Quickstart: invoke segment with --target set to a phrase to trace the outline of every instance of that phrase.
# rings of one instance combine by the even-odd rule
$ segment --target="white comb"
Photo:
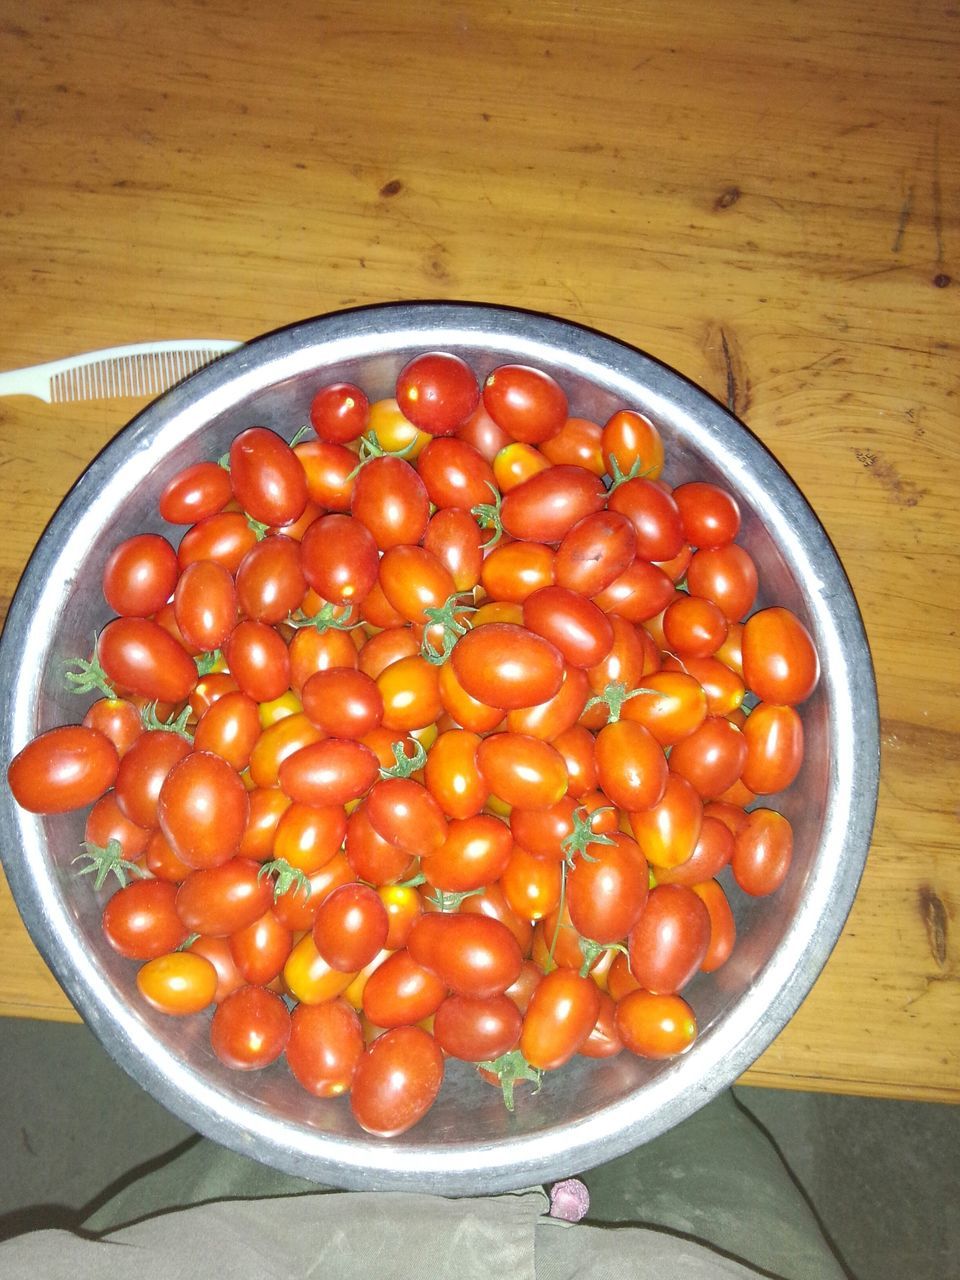
[[[107,398],[138,397],[158,395],[200,368],[239,346],[240,342],[219,340],[188,340],[133,344],[100,350],[0,373],[0,396],[28,395],[49,403]]]

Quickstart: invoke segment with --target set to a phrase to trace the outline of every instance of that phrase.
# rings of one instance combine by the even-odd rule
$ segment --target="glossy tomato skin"
[[[452,663],[458,680],[467,693],[486,704],[508,710],[545,702],[558,691],[563,681],[564,663],[560,651],[548,641],[517,625],[506,623],[491,623],[475,628],[460,639],[453,650]]]
[[[745,757],[742,772],[743,782],[755,794],[770,795],[784,790],[793,783],[803,762],[804,750],[803,723],[794,707],[759,703],[751,711],[744,726]]]
[[[115,892],[104,908],[102,926],[106,939],[115,950],[127,958],[144,961],[173,952],[189,935],[176,910],[177,886],[162,880],[151,879],[132,881]]]
[[[269,909],[254,921],[231,935],[229,942],[232,957],[245,982],[256,985],[268,985],[280,974],[292,949],[293,941],[292,931],[280,920],[273,910]]]
[[[655,424],[645,415],[633,410],[617,410],[603,426],[601,445],[608,472],[613,476],[615,463],[623,475],[636,468],[636,473],[651,479],[658,479],[664,466],[664,448],[662,438]]]
[[[543,543],[517,540],[499,544],[485,556],[481,569],[480,582],[485,592],[502,605],[506,603],[520,604],[536,590],[553,584],[555,552]]]
[[[606,502],[606,490],[600,477],[582,467],[566,465],[555,465],[535,475],[507,493],[502,499],[500,518],[506,532],[518,539],[556,545],[581,520],[600,511]]]
[[[742,638],[743,676],[747,685],[762,701],[775,704],[798,705],[811,695],[819,680],[819,659],[811,637],[796,615],[784,608],[772,607],[753,614],[744,625]]]
[[[346,972],[359,972],[385,947],[389,928],[389,919],[386,907],[376,890],[367,885],[355,882],[335,888],[322,902],[313,923],[313,938],[318,951],[331,966]]]
[[[347,859],[356,877],[377,887],[395,883],[409,875],[414,864],[414,856],[410,850],[390,843],[376,832],[370,822],[365,808],[362,804],[352,812],[348,820],[345,849]]]
[[[226,510],[200,520],[185,532],[178,548],[178,558],[181,570],[189,564],[199,560],[212,560],[222,564],[231,574],[235,573],[247,552],[256,544],[257,535],[243,514],[232,510]]]
[[[559,752],[543,739],[504,731],[482,740],[477,750],[477,766],[490,792],[508,805],[530,809],[545,808],[557,803],[565,793],[567,785],[566,767]]]
[[[580,1056],[591,1058],[606,1058],[614,1056],[623,1051],[624,1045],[616,1026],[616,1003],[606,991],[601,991],[600,996],[601,1003],[597,1021],[594,1028],[579,1049]]]
[[[374,1026],[387,1027],[416,1024],[433,1015],[448,992],[443,980],[433,969],[419,962],[405,947],[391,954],[371,972],[362,992],[362,1006],[364,1014]]]
[[[687,585],[692,594],[710,599],[720,607],[729,622],[735,622],[746,616],[753,606],[758,587],[758,576],[755,564],[749,553],[737,543],[729,543],[722,547],[699,550],[693,555],[687,568]]]
[[[374,680],[367,673],[353,667],[340,667],[314,672],[301,687],[301,699],[304,712],[314,725],[332,737],[360,739],[380,725],[384,709],[383,698]]]
[[[297,1081],[314,1096],[327,1098],[341,1096],[349,1092],[354,1070],[365,1049],[358,1015],[341,999],[334,999],[318,1005],[297,1005],[292,1014],[290,1035],[285,1050],[287,1064]]]
[[[239,566],[236,576],[236,594],[238,606],[245,616],[256,621],[273,624],[283,621],[298,608],[307,589],[307,583],[301,567],[300,544],[292,538],[279,533],[265,538],[249,551]]]
[[[690,1006],[678,995],[659,995],[641,989],[626,993],[618,1002],[615,1017],[617,1031],[625,1047],[638,1056],[657,1060],[674,1057],[687,1051],[694,1044],[698,1031],[696,1019]]]
[[[233,628],[224,644],[224,655],[231,673],[242,691],[257,702],[267,702],[279,697],[290,687],[290,666],[289,651],[282,635],[265,623],[244,619]]]
[[[213,461],[203,461],[191,465],[178,472],[166,485],[158,501],[158,509],[162,518],[172,524],[192,525],[219,512],[228,504],[232,496],[229,473]]]
[[[446,838],[447,824],[443,811],[430,791],[421,783],[412,778],[384,778],[375,782],[365,798],[365,810],[373,830],[391,844],[426,857],[440,847]]]
[[[310,421],[319,440],[344,444],[358,438],[366,428],[370,405],[367,395],[353,383],[335,382],[321,386],[314,395],[310,408]]]
[[[372,1042],[358,1062],[353,1076],[350,1098],[351,1111],[364,1131],[383,1137],[394,1137],[408,1130],[426,1114],[440,1090],[444,1076],[443,1053],[430,1034],[418,1027],[408,1026],[389,1030]]]
[[[694,481],[682,485],[674,490],[674,498],[679,508],[686,541],[698,548],[717,548],[731,543],[740,530],[740,514],[738,504],[729,492],[714,484]]]
[[[212,1050],[224,1064],[235,1070],[257,1070],[277,1060],[283,1053],[289,1039],[291,1026],[290,1014],[283,1000],[275,993],[259,986],[247,985],[239,988],[219,1004],[212,1019],[210,1037]]]
[[[600,1010],[600,992],[595,982],[590,977],[582,977],[573,968],[559,967],[544,976],[534,991],[524,1017],[519,1044],[524,1057],[531,1066],[544,1070],[556,1070],[576,1054],[595,1026]]]
[[[129,820],[120,808],[112,791],[108,791],[95,802],[87,817],[84,830],[84,842],[104,849],[112,839],[119,845],[124,859],[134,860],[144,853],[151,837],[151,832],[138,826]]]
[[[233,577],[223,565],[213,561],[201,560],[188,565],[181,574],[174,593],[174,613],[179,630],[185,641],[200,652],[210,652],[220,647],[227,638],[237,622],[237,595]]]
[[[294,445],[294,450],[304,469],[310,502],[327,513],[348,513],[351,505],[355,478],[354,474],[357,464],[357,455],[350,449],[341,444],[319,440],[307,440]]]
[[[306,479],[302,465],[291,447],[277,434],[263,427],[252,427],[240,433],[232,442],[229,454],[231,486],[239,504],[252,518],[268,526],[281,526],[291,524],[302,514],[308,499]]]
[[[179,567],[176,553],[167,539],[155,534],[139,534],[127,539],[114,548],[108,557],[103,573],[102,581],[104,596],[109,607],[120,616],[148,617],[157,612],[171,596],[177,581]]]
[[[728,790],[740,777],[748,758],[748,743],[740,729],[724,717],[708,717],[695,731],[675,744],[670,754],[670,769],[686,778],[704,800],[715,799]]]
[[[523,604],[523,622],[528,629],[550,641],[560,650],[566,662],[576,667],[585,669],[594,666],[604,658],[613,646],[614,634],[610,621],[598,606],[574,591],[554,585],[540,589],[527,597]]]
[[[636,532],[636,555],[647,561],[668,561],[679,553],[684,544],[684,532],[678,506],[668,489],[658,482],[639,476],[622,484],[611,493],[607,509],[628,516]]]
[[[498,919],[484,915],[427,912],[418,917],[411,930],[407,943],[408,952],[418,963],[436,973],[447,988],[456,994],[481,998],[501,994],[518,978],[523,959],[519,944],[510,929]]]
[[[19,752],[8,767],[7,780],[14,798],[21,807],[35,813],[58,813],[86,807],[106,792],[113,784],[118,774],[120,759],[114,743],[97,729],[80,726],[60,726],[36,737]]]
[[[202,1011],[214,1001],[218,984],[218,974],[212,963],[201,955],[187,951],[170,953],[147,961],[138,971],[136,980],[139,993],[152,1008],[171,1016],[188,1016]]]
[[[271,907],[272,889],[270,879],[260,875],[261,865],[251,860],[238,857],[216,866],[194,870],[182,883],[176,893],[176,913],[188,931],[218,937],[231,936],[255,922]]]
[[[161,788],[171,769],[191,751],[191,743],[178,734],[162,730],[155,730],[142,733],[122,758],[117,772],[115,788],[117,802],[126,816],[140,827],[153,828],[158,825],[158,805]]]
[[[627,810],[646,810],[659,803],[664,795],[668,780],[668,767],[662,748],[650,732],[641,725],[632,721],[622,719],[604,726],[596,737],[595,754],[599,786],[616,807]]]
[[[626,516],[609,509],[589,514],[572,526],[563,537],[557,550],[555,572],[557,585],[592,598],[608,587],[627,570],[636,557],[636,532]]]
[[[735,836],[731,867],[738,886],[749,895],[759,897],[775,892],[783,883],[790,869],[793,850],[793,834],[790,821],[778,812],[763,807],[749,811],[745,822]]]
[[[692,855],[700,834],[703,815],[703,802],[693,786],[678,774],[668,771],[666,786],[661,800],[650,808],[630,813],[630,824],[637,842],[650,863],[659,867],[674,867],[684,862]]]
[[[489,790],[480,772],[476,758],[481,739],[477,734],[461,729],[452,729],[439,735],[429,752],[424,772],[425,784],[443,811],[449,818],[468,819],[480,813],[487,801]]]
[[[321,517],[310,526],[301,543],[301,565],[307,583],[324,599],[336,604],[358,603],[364,599],[376,581],[379,563],[375,538],[366,525],[352,516],[336,513]]]
[[[491,1061],[514,1048],[518,1044],[522,1021],[522,1016],[518,1007],[507,995],[502,994],[482,999],[452,994],[437,1008],[434,1024],[434,1035],[438,1044],[445,1053],[458,1059],[474,1062]]]
[[[712,879],[692,886],[693,890],[706,906],[710,916],[710,941],[705,955],[700,967],[702,972],[714,972],[722,966],[732,953],[736,939],[736,922],[727,897],[721,885]]]
[[[424,624],[429,620],[426,610],[441,608],[446,601],[455,594],[456,588],[451,574],[434,554],[423,547],[404,545],[390,547],[381,558],[379,570],[379,583],[387,599],[405,622]]]
[[[225,694],[208,708],[198,722],[194,735],[194,750],[213,753],[224,759],[239,773],[247,767],[253,749],[261,733],[261,725],[257,703],[245,693],[237,690]]]
[[[193,751],[173,766],[162,785],[158,801],[159,826],[177,855],[191,867],[212,867],[225,862],[237,852],[246,824],[249,806],[246,790],[236,770],[219,756],[209,752]]]
[[[422,870],[428,884],[447,892],[469,892],[480,889],[498,880],[509,861],[513,846],[510,830],[501,820],[489,814],[479,813],[473,816],[449,821],[445,842],[423,862]]]
[[[106,697],[97,700],[89,707],[82,720],[83,727],[94,729],[105,735],[114,745],[120,757],[124,754],[143,731],[143,727],[139,711],[134,704],[124,699]]]
[[[649,878],[646,861],[635,842],[618,832],[612,845],[596,844],[588,846],[589,858],[578,857],[568,877],[567,902],[571,921],[581,936],[603,944],[619,942],[629,934],[642,916],[648,897]]]
[[[631,972],[643,989],[658,994],[674,994],[680,991],[698,971],[707,951],[710,938],[710,917],[705,905],[692,889],[682,885],[658,885],[651,891],[639,920],[628,936],[628,949]]]
[[[403,414],[420,429],[434,436],[448,436],[463,425],[479,405],[480,392],[475,375],[467,363],[452,353],[436,351],[420,354],[406,364],[398,376],[396,387],[396,400]]]
[[[716,816],[707,813],[705,809],[698,838],[691,856],[680,864],[670,867],[655,867],[654,873],[658,883],[678,883],[693,887],[716,876],[731,862],[734,846],[734,836],[730,828]]]
[[[412,465],[404,459],[389,456],[376,458],[365,465],[356,478],[351,505],[351,514],[368,529],[381,551],[402,544],[416,545],[423,538],[430,516],[430,502],[425,485]]]
[[[108,678],[119,688],[148,699],[163,702],[177,703],[186,700],[197,681],[198,673],[194,661],[169,633],[151,619],[120,617],[108,623],[98,635],[97,656]]]
[[[581,466],[602,477],[606,470],[601,448],[602,430],[599,424],[588,419],[570,416],[557,434],[541,444],[541,452],[551,463]]]
[[[607,614],[616,614],[633,623],[644,622],[662,612],[676,597],[676,590],[673,583],[666,573],[656,565],[637,558],[614,580],[592,597],[595,605]]]
[[[480,580],[483,563],[483,546],[484,536],[472,515],[466,510],[456,507],[439,508],[431,518],[424,535],[423,546],[437,558],[453,579],[455,590],[461,592],[472,590]]]
[[[294,800],[318,806],[343,804],[363,796],[379,776],[379,763],[373,752],[362,743],[349,739],[326,738],[301,748],[282,761],[279,767],[278,778],[281,788]]]
[[[567,397],[559,383],[545,371],[519,364],[505,364],[494,369],[484,382],[482,393],[483,406],[492,419],[514,440],[530,444],[538,444],[557,434],[563,428],[568,416]]]

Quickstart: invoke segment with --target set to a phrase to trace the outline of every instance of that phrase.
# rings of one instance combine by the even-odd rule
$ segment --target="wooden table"
[[[958,391],[960,10],[941,4],[867,0],[633,6],[610,0],[547,0],[529,7],[496,0],[344,1],[266,6],[246,0],[111,0],[95,5],[0,2],[2,369],[121,342],[191,336],[244,338],[326,310],[389,299],[471,299],[545,310],[598,328],[656,354],[727,403],[776,453],[819,512],[850,574],[873,646],[882,706],[883,773],[875,838],[859,896],[836,951],[798,1015],[745,1078],[753,1083],[925,1099],[960,1099],[956,918],[960,905],[958,845]],[[69,484],[140,405],[127,399],[58,407],[21,397],[0,401],[1,603],[5,608],[35,540]],[[76,1016],[33,948],[6,893],[0,899],[0,1013],[62,1019]]]

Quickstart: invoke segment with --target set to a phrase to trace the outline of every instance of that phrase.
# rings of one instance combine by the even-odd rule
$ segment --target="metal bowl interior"
[[[481,376],[503,361],[526,362],[554,372],[568,392],[572,412],[601,421],[618,407],[638,408],[658,422],[666,442],[668,480],[713,479],[734,489],[744,514],[741,540],[759,564],[762,603],[784,603],[806,621],[821,654],[822,683],[803,709],[807,759],[795,785],[775,802],[795,826],[795,856],[788,880],[774,896],[757,900],[733,893],[739,940],[732,959],[713,976],[701,976],[686,990],[702,1029],[693,1051],[671,1062],[646,1062],[626,1053],[601,1063],[580,1060],[547,1077],[539,1095],[521,1089],[514,1114],[468,1065],[452,1063],[439,1100],[425,1119],[401,1138],[381,1141],[360,1133],[344,1100],[315,1100],[298,1087],[283,1064],[249,1075],[223,1069],[207,1046],[207,1017],[173,1020],[145,1009],[135,996],[134,965],[113,953],[99,930],[103,899],[70,866],[82,836],[82,814],[38,818],[18,810],[6,789],[0,802],[0,834],[6,875],[31,936],[74,1004],[111,1055],[161,1103],[208,1137],[278,1168],[328,1186],[459,1195],[518,1188],[584,1170],[650,1140],[705,1104],[757,1058],[794,1013],[823,967],[850,909],[868,850],[878,785],[878,721],[872,664],[856,602],[833,547],[802,495],[766,449],[713,399],[655,361],[610,338],[552,318],[482,305],[405,304],[338,313],[298,324],[254,340],[156,400],[105,448],[66,498],[37,546],[14,598],[0,648],[0,670],[9,708],[0,728],[4,764],[37,732],[78,718],[78,704],[57,679],[62,659],[85,650],[108,616],[99,585],[105,558],[119,539],[147,529],[178,537],[156,514],[157,498],[167,480],[187,462],[220,456],[238,431],[257,423],[289,436],[305,421],[315,387],[334,377],[357,381],[373,398],[390,394],[397,372],[413,353],[441,348],[462,354]]]

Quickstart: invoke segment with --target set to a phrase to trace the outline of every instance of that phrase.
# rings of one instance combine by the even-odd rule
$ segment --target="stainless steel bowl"
[[[0,648],[0,678],[7,697],[0,749],[2,767],[37,732],[78,718],[78,706],[57,679],[60,661],[85,649],[107,616],[99,585],[106,556],[119,539],[147,529],[173,534],[156,516],[156,498],[172,474],[190,461],[220,456],[238,431],[257,423],[290,436],[305,420],[314,388],[330,377],[354,380],[373,397],[391,394],[396,373],[412,354],[439,347],[462,354],[481,375],[504,360],[531,363],[553,372],[566,387],[574,413],[602,421],[617,407],[635,407],[657,420],[666,441],[669,480],[714,479],[733,488],[743,512],[742,540],[759,565],[763,603],[785,603],[806,622],[820,651],[823,673],[819,688],[803,709],[808,754],[801,775],[780,806],[794,825],[796,858],[781,891],[761,901],[734,894],[739,937],[733,958],[715,975],[701,976],[687,989],[702,1029],[693,1051],[674,1061],[653,1064],[626,1053],[600,1063],[582,1060],[548,1076],[538,1096],[522,1090],[514,1113],[464,1064],[452,1063],[439,1100],[423,1122],[398,1139],[376,1140],[358,1131],[343,1100],[315,1100],[298,1087],[282,1062],[260,1073],[230,1073],[209,1052],[206,1019],[172,1020],[145,1009],[135,994],[134,965],[112,952],[99,931],[102,901],[70,865],[82,836],[82,815],[35,817],[19,810],[5,788],[0,806],[0,840],[7,877],[32,938],[74,1004],[114,1059],[167,1108],[210,1138],[277,1168],[330,1186],[460,1195],[517,1188],[582,1171],[648,1141],[687,1117],[736,1079],[765,1049],[801,1004],[835,944],[853,900],[869,846],[878,782],[878,717],[872,664],[856,602],[832,545],[802,495],[766,449],[713,399],[654,360],[608,337],[552,318],[482,305],[408,304],[360,309],[314,319],[259,338],[200,372],[152,404],[109,444],[70,492],[37,546],[13,602]]]

